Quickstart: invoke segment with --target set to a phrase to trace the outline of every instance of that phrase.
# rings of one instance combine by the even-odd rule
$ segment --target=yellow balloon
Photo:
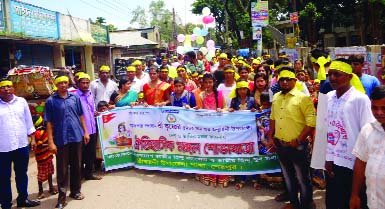
[[[201,36],[197,36],[196,39],[196,43],[199,44],[203,44],[204,40],[205,39]]]
[[[191,35],[186,35],[185,38],[185,42],[190,42],[191,40]]]

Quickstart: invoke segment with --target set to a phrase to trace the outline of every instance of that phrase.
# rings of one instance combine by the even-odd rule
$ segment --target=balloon
[[[214,57],[213,56],[215,55],[215,51],[211,51],[213,50],[209,51],[208,51],[207,55]]]
[[[190,38],[191,36],[191,41],[195,41],[197,37],[197,35],[195,34],[191,34]]]
[[[198,50],[201,51],[205,56],[208,52],[208,49],[206,47],[202,47]]]
[[[204,28],[201,30],[201,34],[199,35],[203,36],[206,36],[208,34],[208,30]]]
[[[209,61],[211,61],[213,56],[208,54],[204,57]]]
[[[208,51],[213,51],[215,53],[216,48],[214,47],[216,46],[210,46],[209,48],[208,46]]]
[[[183,42],[185,39],[185,35],[183,34],[179,34],[177,37],[178,42]]]
[[[211,11],[210,8],[206,7],[205,6],[202,10],[202,14],[205,16],[206,16],[210,15]]]
[[[177,53],[180,54],[184,54],[185,50],[184,46],[178,46],[177,49]]]
[[[199,27],[195,27],[193,30],[193,34],[198,35],[202,34],[201,33],[201,29]]]
[[[210,23],[214,22],[215,18],[214,17],[210,15],[211,16],[207,16],[207,20],[209,24]]]
[[[187,42],[191,42],[191,36],[190,35],[186,35],[185,38],[185,40],[183,41]]]
[[[191,47],[191,41],[189,41],[185,40],[184,45],[185,49]]]
[[[215,42],[212,40],[208,40],[206,44],[206,45],[208,48],[213,47],[215,47]]]
[[[201,36],[197,36],[196,39],[196,43],[199,44],[203,44],[204,40],[205,39]]]
[[[210,23],[210,19],[209,16],[204,16],[202,20],[203,23],[205,24],[209,24]]]

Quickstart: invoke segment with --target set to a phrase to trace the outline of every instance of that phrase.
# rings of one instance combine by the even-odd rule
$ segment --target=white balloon
[[[206,16],[210,15],[211,11],[210,8],[206,7],[205,6],[202,10],[202,14],[205,16]]]

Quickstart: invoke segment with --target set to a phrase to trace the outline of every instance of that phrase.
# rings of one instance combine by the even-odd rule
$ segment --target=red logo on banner
[[[115,118],[115,114],[117,113],[109,113],[111,114],[102,115],[102,119],[103,123],[107,123],[111,121],[111,120]]]

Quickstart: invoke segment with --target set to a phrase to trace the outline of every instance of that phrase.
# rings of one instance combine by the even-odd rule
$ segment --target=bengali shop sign
[[[42,8],[25,3],[19,1],[11,0],[10,3],[10,20],[11,24],[12,32],[17,33],[22,33],[28,36],[40,38],[44,38],[59,39],[58,13],[53,11]]]
[[[268,173],[280,171],[277,155],[259,155],[257,139],[257,126],[255,114],[250,112],[219,113],[212,111],[202,110],[198,111],[179,108],[169,108],[137,107],[133,108],[127,107],[125,108],[118,108],[105,113],[97,118],[102,149],[106,170],[110,170],[130,166],[134,166],[141,169],[191,173],[239,175],[243,174],[248,175],[262,173]]]

